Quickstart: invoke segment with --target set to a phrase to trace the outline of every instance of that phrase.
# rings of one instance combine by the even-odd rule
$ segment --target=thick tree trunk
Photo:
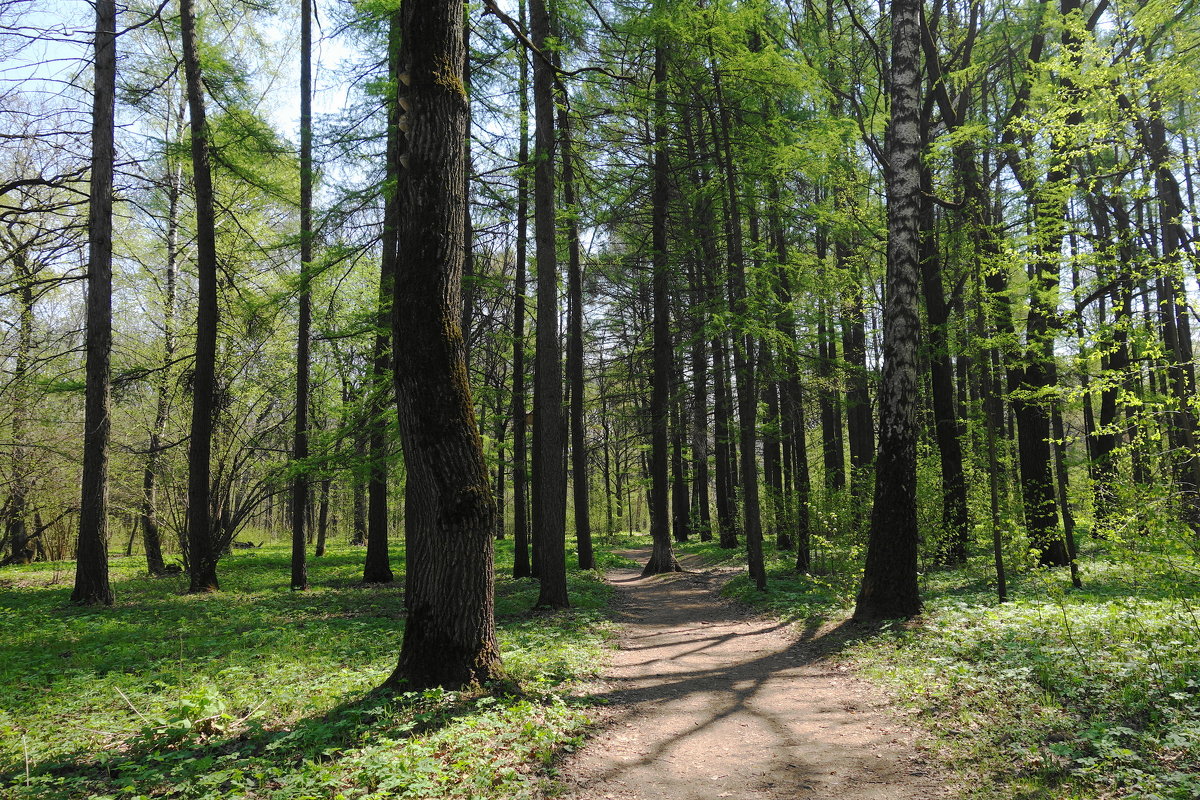
[[[70,602],[83,605],[111,605],[114,600],[108,577],[108,461],[112,324],[112,255],[115,87],[116,81],[116,4],[114,0],[96,0],[91,171],[88,220],[88,274],[85,411],[81,505],[75,581]]]
[[[216,414],[216,352],[219,315],[217,296],[217,265],[214,206],[206,117],[193,0],[179,0],[183,58],[190,117],[192,165],[196,212],[197,319],[195,360],[192,385],[193,401],[189,443],[188,522],[188,540],[189,592],[196,593],[214,591],[219,588],[216,566],[219,555],[214,544],[210,482],[213,428]]]
[[[409,104],[407,148],[398,174],[397,197],[407,212],[400,221],[392,339],[406,344],[394,351],[398,417],[407,470],[408,566],[406,589],[407,617],[399,664],[387,683],[408,688],[477,685],[498,677],[500,669],[493,610],[493,540],[495,509],[470,394],[461,326],[461,282],[465,251],[464,239],[467,99],[460,76],[463,62],[463,7],[453,0],[422,2],[407,0],[402,7],[401,91]]]
[[[544,58],[534,58],[533,79],[535,134],[534,206],[537,283],[537,298],[533,438],[533,536],[540,587],[537,605],[560,608],[568,606],[565,557],[565,449],[561,344],[559,328],[558,277],[556,245],[554,153],[555,147],[554,114],[554,73]],[[550,16],[544,0],[530,0],[531,41],[541,52],[546,52],[551,33]]]
[[[917,577],[916,456],[916,407],[919,390],[918,363],[919,322],[918,297],[920,187],[920,0],[893,0],[891,7],[892,29],[891,74],[891,119],[888,132],[888,242],[887,291],[884,318],[883,374],[880,389],[880,418],[876,481],[865,569],[854,613],[855,620],[865,621],[912,616],[921,609]]]

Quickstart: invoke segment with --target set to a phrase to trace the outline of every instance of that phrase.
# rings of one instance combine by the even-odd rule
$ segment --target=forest
[[[0,0],[0,796],[17,798],[483,798],[716,797],[1197,798],[1200,794],[1200,417],[1192,326],[1200,299],[1200,10],[1192,0],[303,0]],[[802,721],[827,710],[846,741]]]

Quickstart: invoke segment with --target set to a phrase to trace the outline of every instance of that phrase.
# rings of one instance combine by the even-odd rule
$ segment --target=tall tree
[[[400,167],[399,160],[403,145],[403,132],[399,129],[403,112],[399,96],[405,89],[400,83],[401,18],[396,11],[389,18],[388,47],[388,74],[390,82],[394,82],[397,95],[388,97],[388,118],[385,159],[385,195],[375,339],[374,337],[367,412],[370,432],[368,439],[369,468],[366,550],[363,575],[363,583],[390,583],[394,577],[390,564],[388,546],[388,469],[390,452],[386,408],[391,392],[391,319],[397,258],[397,233],[401,215],[400,202],[396,189]]]
[[[88,275],[85,415],[81,505],[75,581],[70,601],[86,605],[111,605],[114,600],[108,577],[108,450],[110,434],[110,396],[112,325],[113,176],[115,156],[116,0],[97,0],[94,48],[94,68],[91,169],[88,222]]]
[[[911,616],[921,609],[917,578],[916,453],[916,417],[918,393],[918,296],[920,185],[920,0],[893,0],[891,6],[892,36],[890,87],[891,117],[888,130],[887,210],[888,232],[887,259],[887,293],[884,314],[883,371],[879,396],[880,415],[876,481],[865,569],[853,618],[863,621]]]
[[[166,244],[163,307],[163,354],[156,386],[155,416],[147,447],[147,459],[143,475],[143,501],[142,518],[143,544],[149,572],[155,576],[166,572],[162,554],[157,500],[162,441],[168,420],[172,368],[177,347],[176,324],[176,288],[179,253],[180,202],[183,189],[182,165],[173,159],[168,165],[167,180],[167,199]],[[168,139],[182,140],[184,116],[184,102],[182,96],[176,105],[173,100],[168,127]]]
[[[643,576],[681,570],[673,554],[669,507],[670,494],[668,464],[669,454],[668,432],[670,391],[673,375],[673,344],[670,329],[670,265],[668,259],[667,220],[669,184],[669,167],[666,146],[667,118],[667,58],[666,47],[659,31],[655,49],[654,94],[652,230],[653,264],[652,287],[652,342],[653,352],[652,385],[649,411],[651,430],[650,532],[653,542],[652,553],[643,570]]]
[[[533,61],[535,143],[534,162],[534,219],[537,286],[532,473],[533,485],[533,539],[540,589],[536,605],[560,608],[568,606],[565,560],[565,436],[563,410],[562,359],[559,320],[554,164],[555,144],[555,71],[548,55],[552,26],[546,0],[529,0],[531,41],[537,52]]]
[[[294,470],[291,501],[292,523],[291,586],[293,590],[307,589],[306,538],[305,527],[309,495],[305,461],[309,454],[308,416],[309,412],[311,323],[312,312],[310,288],[312,252],[312,92],[311,66],[312,35],[312,0],[300,0],[301,28],[300,59],[300,242],[299,309],[296,356],[295,425],[293,450]]]
[[[219,314],[217,295],[217,260],[213,190],[205,103],[193,0],[180,0],[181,37],[190,122],[191,157],[195,196],[197,296],[196,339],[192,384],[193,401],[188,452],[188,502],[187,509],[189,592],[196,593],[214,591],[219,588],[216,570],[218,554],[215,543],[210,484],[214,420],[216,412],[216,355]]]
[[[393,341],[406,343],[393,353],[401,439],[407,468],[408,566],[405,601],[407,616],[399,663],[387,683],[415,687],[478,685],[500,676],[500,658],[495,634],[493,544],[496,512],[469,387],[461,320],[461,283],[465,252],[467,96],[461,79],[464,59],[463,6],[456,0],[405,0],[401,8],[401,89],[408,104],[406,150],[402,155],[396,191],[405,210],[397,229],[398,261],[394,302]]]
[[[515,266],[513,316],[513,377],[512,381],[513,459],[514,578],[528,577],[532,574],[529,551],[527,422],[526,398],[525,335],[527,288],[528,217],[528,170],[529,152],[528,119],[529,115],[528,82],[529,63],[527,54],[522,50],[519,54],[519,135],[517,175]],[[519,6],[520,24],[525,27],[526,3],[520,0]]]
[[[566,93],[564,88],[562,104],[558,112],[561,149],[563,196],[568,216],[568,320],[567,377],[570,388],[569,426],[572,479],[573,506],[578,564],[580,569],[592,569],[595,565],[591,535],[589,478],[587,466],[588,456],[585,432],[585,407],[586,393],[584,369],[583,279],[574,160]]]

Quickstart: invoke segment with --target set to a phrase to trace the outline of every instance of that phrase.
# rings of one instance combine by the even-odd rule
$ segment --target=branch
[[[593,66],[587,66],[572,70],[565,70],[554,64],[551,58],[534,44],[521,29],[519,23],[497,7],[494,0],[484,0],[485,12],[491,14],[501,21],[509,29],[524,48],[535,55],[555,73],[556,77],[555,82],[558,88],[565,93],[565,88],[560,79],[564,77],[574,77],[587,72],[595,72],[606,76],[614,80],[632,83],[637,82],[632,77],[611,72],[608,68]]]

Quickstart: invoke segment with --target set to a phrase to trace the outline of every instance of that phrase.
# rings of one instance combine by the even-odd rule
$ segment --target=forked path
[[[619,648],[605,672],[600,694],[608,701],[602,726],[586,745],[558,766],[570,800],[781,800],[785,798],[844,800],[924,800],[955,795],[912,743],[912,734],[893,718],[878,692],[828,659],[847,640],[847,630],[832,625],[798,634],[776,621],[751,617],[716,596],[729,572],[718,569],[642,579],[637,569],[611,571],[607,579],[617,588],[624,627]],[[632,551],[627,554],[644,563],[649,551]]]

